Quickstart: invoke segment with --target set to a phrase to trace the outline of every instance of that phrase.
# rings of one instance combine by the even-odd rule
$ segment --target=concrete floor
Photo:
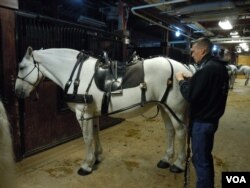
[[[165,149],[165,130],[159,117],[152,120],[147,120],[142,117],[137,117],[123,122],[113,127],[101,131],[100,135],[102,144],[104,151],[104,160],[92,174],[84,177],[77,175],[77,171],[80,165],[84,151],[83,139],[77,139],[23,160],[17,164],[18,177],[17,178],[17,184],[19,188],[119,188],[183,188],[183,174],[174,174],[165,169],[160,169],[155,166],[162,156]],[[221,187],[221,171],[250,171],[250,139],[249,135],[250,129],[250,112],[250,86],[243,86],[244,80],[236,80],[235,88],[230,91],[226,110],[225,114],[221,120],[220,125],[215,138],[214,155],[216,188]],[[190,188],[195,187],[195,178],[193,166],[191,164]],[[151,116],[156,111],[152,111],[145,115]]]

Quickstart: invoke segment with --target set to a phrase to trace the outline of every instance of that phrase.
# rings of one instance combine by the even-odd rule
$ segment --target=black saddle
[[[99,59],[96,64],[95,69],[95,75],[94,79],[97,86],[101,91],[109,93],[116,92],[120,92],[123,90],[122,89],[134,87],[138,86],[138,85],[144,81],[144,76],[143,65],[142,61],[136,54],[136,52],[133,53],[128,62],[124,62],[114,61],[110,60],[106,52],[103,52],[102,56]]]
[[[138,86],[143,83],[144,83],[144,78],[143,61],[140,59],[134,57],[138,57],[134,53],[131,60],[126,63],[125,62],[111,61],[107,56],[105,52],[103,58],[99,58],[99,61],[97,61],[95,68],[94,80],[98,89],[104,92],[103,98],[102,101],[102,107],[101,112],[102,114],[106,114],[108,113],[108,109],[109,103],[111,99],[111,94],[118,93],[122,93],[122,90],[126,88],[130,88]],[[145,90],[147,89],[141,88],[143,90],[142,95],[142,101],[145,101]]]
[[[122,91],[122,89],[134,87],[138,86],[139,84],[143,82],[144,78],[143,64],[142,61],[138,61],[127,65],[117,61],[110,61],[109,64],[105,64],[100,61],[97,61],[95,68],[95,77],[94,77],[96,85],[101,91],[106,92],[117,92]]]

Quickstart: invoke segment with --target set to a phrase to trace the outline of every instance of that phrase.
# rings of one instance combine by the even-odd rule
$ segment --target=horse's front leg
[[[91,173],[93,169],[93,167],[95,163],[96,158],[95,157],[95,149],[93,131],[93,119],[86,120],[83,118],[90,117],[92,116],[85,113],[84,115],[80,112],[76,112],[76,116],[79,123],[81,127],[84,141],[86,150],[85,159],[81,166],[82,167],[78,170],[78,174],[81,175],[87,175]]]
[[[245,86],[249,85],[248,84],[250,75],[247,75],[246,77]]]
[[[234,72],[232,82],[231,89],[233,89],[236,77],[236,74]]]
[[[101,162],[102,158],[102,151],[103,153],[102,147],[100,142],[99,133],[99,118],[100,117],[94,119],[94,128],[93,126],[94,130],[93,128],[94,137],[95,151],[95,156],[96,160],[95,162],[96,164],[100,162]]]

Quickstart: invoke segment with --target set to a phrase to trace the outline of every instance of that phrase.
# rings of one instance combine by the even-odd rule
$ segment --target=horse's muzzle
[[[16,89],[15,92],[16,96],[21,99],[24,99],[26,96],[24,91],[19,89]]]

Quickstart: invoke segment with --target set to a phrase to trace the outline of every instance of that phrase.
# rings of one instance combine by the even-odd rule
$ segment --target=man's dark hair
[[[200,47],[202,47],[206,49],[207,51],[207,53],[211,53],[213,45],[211,41],[207,38],[205,37],[203,37],[198,39],[193,43]]]

